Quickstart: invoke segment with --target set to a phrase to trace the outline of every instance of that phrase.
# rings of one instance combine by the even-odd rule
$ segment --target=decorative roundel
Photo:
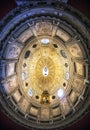
[[[11,118],[22,125],[31,129],[46,130],[52,129],[54,130],[63,128],[71,124],[76,121],[81,117],[88,111],[90,104],[90,78],[89,74],[90,72],[90,37],[89,28],[90,30],[89,22],[86,17],[85,17],[76,10],[69,6],[65,4],[54,2],[53,1],[47,2],[37,1],[36,3],[32,2],[27,5],[23,5],[13,10],[1,21],[0,26],[0,102],[2,106],[2,110]]]

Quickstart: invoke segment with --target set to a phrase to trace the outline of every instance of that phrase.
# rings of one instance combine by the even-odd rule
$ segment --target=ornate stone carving
[[[13,44],[9,46],[8,46],[5,53],[5,58],[10,59],[17,59],[20,53],[21,49],[21,48],[14,44]]]
[[[48,36],[52,35],[52,24],[48,22],[40,22],[35,24],[37,25],[35,26],[37,35],[48,35]]]

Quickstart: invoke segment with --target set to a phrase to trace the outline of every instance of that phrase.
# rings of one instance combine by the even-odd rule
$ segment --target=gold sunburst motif
[[[56,45],[59,47],[57,48],[56,49],[53,45],[53,40],[52,43],[47,44],[44,45],[40,43],[37,43],[37,47],[33,49],[32,45],[30,46],[28,46],[27,50],[24,51],[24,53],[22,53],[23,58],[27,51],[30,51],[30,56],[28,58],[24,58],[22,61],[23,67],[22,65],[21,75],[22,75],[21,79],[21,83],[20,83],[22,87],[21,88],[24,93],[28,98],[29,99],[33,98],[32,99],[31,101],[34,102],[34,101],[42,104],[41,102],[41,98],[44,91],[47,91],[49,93],[50,103],[51,104],[53,102],[52,97],[52,95],[57,95],[58,90],[61,88],[63,88],[63,82],[66,82],[65,76],[67,71],[69,74],[69,67],[65,67],[65,63],[68,63],[68,59],[63,57],[60,52],[60,50],[65,50],[61,47],[63,46]],[[37,102],[36,96],[40,97],[39,98]],[[45,99],[46,101],[46,98]]]
[[[55,65],[53,63],[52,59],[51,59],[48,57],[41,57],[38,62],[35,69],[36,75],[35,73],[37,81],[39,85],[40,87],[41,85],[41,89],[44,90],[46,89],[46,91],[49,87],[51,83],[51,81],[52,83],[55,77]]]
[[[27,72],[29,72],[31,76],[29,80],[30,84],[31,82],[31,87],[32,85],[35,92],[37,90],[38,92],[36,93],[40,94],[43,92],[41,91],[47,90],[50,94],[55,92],[58,88],[60,85],[60,83],[63,77],[63,72],[62,65],[60,60],[60,56],[52,49],[48,47],[42,47],[41,50],[42,50],[41,53],[39,49],[36,53],[34,53],[33,57],[36,57],[37,57],[36,60],[33,60],[33,58],[32,59],[30,62],[31,65],[34,66],[34,69],[30,68],[31,69]],[[38,56],[40,52],[40,56],[38,57]]]

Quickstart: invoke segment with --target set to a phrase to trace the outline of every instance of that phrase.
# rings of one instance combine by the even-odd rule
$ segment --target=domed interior
[[[75,108],[72,106],[77,102],[79,97],[82,97],[83,92],[85,88],[85,80],[84,78],[87,65],[84,61],[83,47],[82,46],[80,42],[75,39],[74,39],[73,43],[71,36],[63,30],[54,25],[53,25],[49,22],[38,22],[31,28],[29,27],[28,29],[21,33],[19,37],[17,38],[18,42],[13,41],[13,45],[12,43],[7,44],[7,48],[5,51],[5,57],[8,61],[7,68],[7,77],[8,79],[3,83],[5,90],[6,94],[11,96],[14,101],[17,105],[20,110],[21,111],[31,115],[38,119],[38,115],[39,116],[39,120],[47,120],[55,118],[61,115],[66,115]],[[46,33],[47,29],[48,31],[48,26],[51,29],[49,37]],[[36,37],[31,40],[30,37],[34,34],[32,33],[36,33]],[[24,46],[19,44],[21,42],[24,43]],[[26,39],[30,39],[25,44]],[[49,111],[53,111],[50,114]],[[18,62],[16,62],[18,57]]]
[[[1,58],[0,64],[1,70],[1,92],[3,93],[5,100],[8,105],[8,109],[12,110],[12,112],[16,114],[15,118],[24,124],[27,120],[27,126],[43,129],[43,126],[48,129],[63,126],[65,125],[63,121],[67,120],[65,124],[69,124],[73,115],[75,116],[80,109],[82,107],[87,96],[87,93],[89,81],[89,63],[88,50],[85,42],[86,42],[82,35],[83,35],[84,31],[78,30],[77,29],[74,23],[70,25],[71,16],[67,19],[67,12],[61,16],[61,11],[54,8],[44,8],[44,10],[38,7],[38,8],[23,10],[25,11],[18,15],[12,19],[8,26],[4,28],[1,36],[3,43],[3,48],[0,54]],[[59,17],[62,19],[57,18],[57,13],[59,13]],[[80,24],[80,29],[84,25]],[[73,117],[73,121],[78,117]],[[12,20],[14,25],[11,25]],[[10,31],[4,32],[6,30],[11,30]],[[70,120],[68,123],[68,118]],[[81,31],[81,34],[78,32]]]

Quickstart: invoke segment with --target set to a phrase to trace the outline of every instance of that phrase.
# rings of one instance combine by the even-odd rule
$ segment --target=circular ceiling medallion
[[[74,122],[81,118],[89,109],[90,105],[90,78],[89,74],[90,70],[90,43],[89,22],[86,17],[85,17],[76,10],[69,6],[65,4],[60,3],[53,1],[47,2],[38,1],[36,2],[31,2],[26,5],[22,5],[11,11],[2,21],[0,25],[1,32],[0,35],[0,102],[2,106],[2,110],[11,118],[15,121],[28,128],[37,130],[61,129],[70,125]]]

